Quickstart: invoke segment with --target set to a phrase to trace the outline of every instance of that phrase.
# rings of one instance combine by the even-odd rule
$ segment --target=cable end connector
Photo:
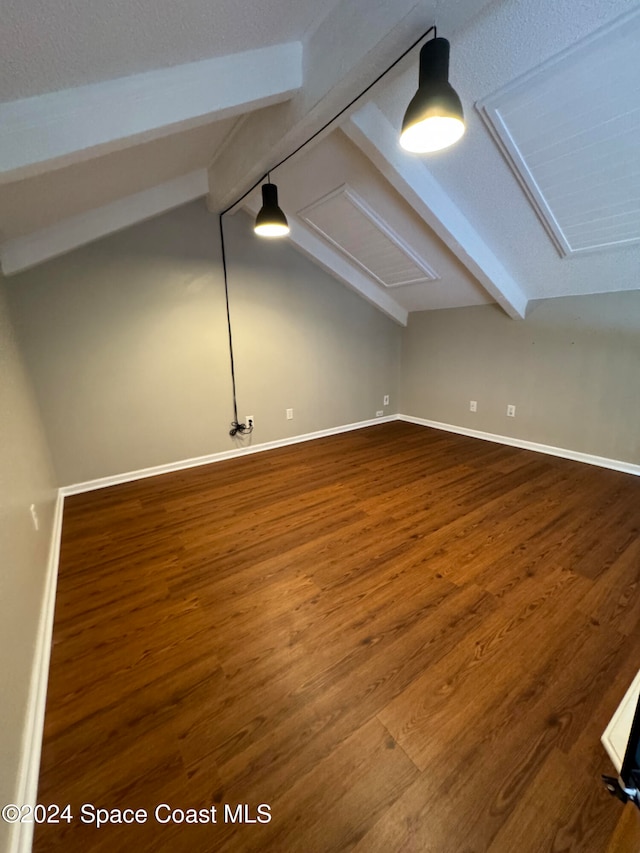
[[[234,421],[231,425],[231,428],[228,434],[232,437],[234,437],[238,434],[242,436],[251,434],[253,431],[253,424],[247,425],[243,423],[239,423]]]

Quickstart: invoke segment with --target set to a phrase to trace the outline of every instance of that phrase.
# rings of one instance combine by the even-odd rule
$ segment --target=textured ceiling
[[[9,0],[2,4],[0,35],[0,102],[16,99],[216,56],[221,56],[300,39],[324,17],[339,0],[308,2],[285,0],[161,0]]]

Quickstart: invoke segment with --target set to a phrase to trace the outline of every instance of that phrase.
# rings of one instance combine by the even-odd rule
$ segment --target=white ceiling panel
[[[346,255],[379,283],[388,288],[425,283],[439,278],[427,262],[413,251],[354,190],[347,185],[343,185],[298,212],[299,217]]]
[[[637,95],[640,83],[640,8],[632,11],[502,89],[478,104],[478,108],[519,179],[561,255],[620,246],[640,241],[640,108]]]

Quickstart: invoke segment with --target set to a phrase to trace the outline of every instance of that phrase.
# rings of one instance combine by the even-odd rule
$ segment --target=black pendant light
[[[432,25],[424,32],[395,60],[357,95],[331,118],[270,169],[275,170],[286,163],[307,145],[319,136],[366,94],[428,36],[433,33],[433,39],[422,47],[420,55],[419,89],[406,111],[400,141],[405,150],[419,152],[435,151],[451,145],[461,137],[465,130],[462,108],[459,98],[448,82],[449,41],[437,37],[436,26]],[[269,171],[231,204],[219,213],[220,241],[228,328],[234,415],[229,434],[243,436],[253,431],[253,427],[239,422],[236,389],[234,353],[229,305],[229,292],[223,220],[225,215],[242,202],[266,177],[267,183],[262,185],[263,205],[255,220],[254,230],[256,234],[269,238],[286,236],[290,231],[286,216],[279,206],[277,186],[271,183]]]
[[[419,86],[405,113],[400,140],[400,144],[404,149],[414,153],[426,153],[444,149],[459,140],[465,131],[465,127],[462,107],[459,97],[448,81],[449,57],[450,46],[447,39],[436,37],[425,44],[420,52],[419,75]]]
[[[276,185],[270,182],[262,185],[263,205],[256,218],[254,232],[260,236],[272,238],[286,236],[290,231],[286,217],[284,213],[278,205],[278,194]]]

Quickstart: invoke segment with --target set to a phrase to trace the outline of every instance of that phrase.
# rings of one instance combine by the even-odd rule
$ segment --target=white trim
[[[62,220],[51,226],[21,237],[9,240],[0,247],[1,264],[4,275],[9,275],[29,268],[44,261],[57,257],[72,250],[204,196],[208,193],[208,173],[206,169],[199,169],[137,193],[126,196],[108,204]]]
[[[258,444],[212,454],[160,465],[65,486],[60,489],[60,493],[64,496],[74,495],[150,477],[227,460],[346,432],[397,420],[398,415],[388,415],[367,420]]]
[[[468,428],[405,415],[397,415],[398,420],[484,440],[550,455],[609,469],[640,476],[640,465],[563,448],[548,445],[508,436],[490,433]]]
[[[36,804],[45,714],[47,687],[52,638],[61,539],[64,497],[58,490],[54,514],[46,577],[32,669],[25,723],[23,732],[21,756],[14,802],[18,804]],[[32,847],[33,823],[16,823],[10,827],[8,853],[29,853]]]
[[[273,165],[292,152],[363,89],[377,73],[376,69],[391,63],[415,37],[415,33],[423,31],[432,21],[428,12],[415,0],[395,0],[389,3],[377,3],[373,14],[371,0],[351,0],[328,4],[331,8],[323,14],[321,23],[306,34],[304,42],[304,85],[287,106],[271,113],[264,111],[254,112],[231,143],[221,147],[212,165],[211,194],[210,205],[215,212],[234,204],[250,185],[260,180]],[[467,13],[464,9],[448,9],[441,14],[449,19],[451,30],[453,19],[462,26]],[[317,137],[314,144],[336,129],[333,124]],[[348,62],[336,62],[336,56],[348,56]],[[460,7],[465,5],[449,3],[449,7]]]
[[[612,717],[601,737],[601,742],[608,754],[617,772],[621,771],[637,705],[640,697],[640,672],[638,672]]]
[[[640,241],[639,236],[574,248],[556,217],[501,113],[505,99],[519,94],[531,98],[529,85],[543,78],[561,79],[563,74],[563,62],[577,54],[586,55],[594,46],[606,40],[612,41],[617,30],[628,30],[640,13],[639,9],[632,9],[539,65],[523,74],[492,94],[476,102],[475,107],[520,184],[537,216],[548,234],[560,256],[565,257],[579,253],[591,252]]]

